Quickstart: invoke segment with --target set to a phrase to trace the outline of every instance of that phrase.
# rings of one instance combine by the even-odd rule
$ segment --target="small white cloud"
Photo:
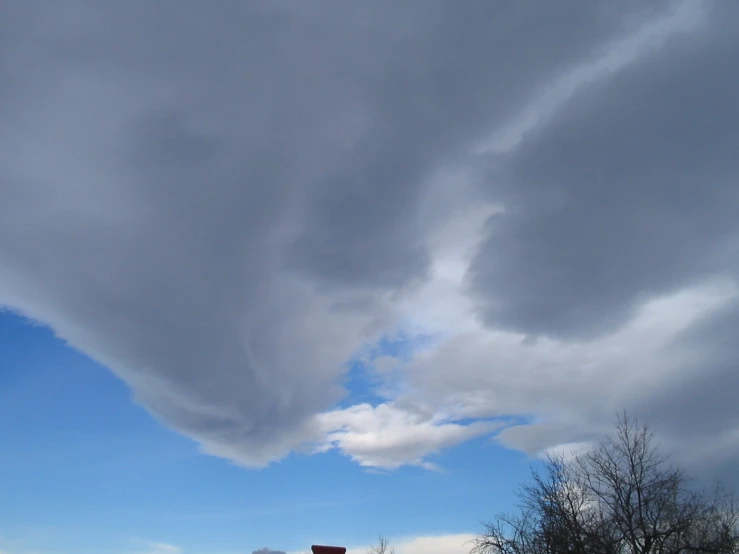
[[[375,407],[364,404],[319,415],[320,424],[326,433],[326,441],[316,449],[323,452],[336,447],[364,467],[387,469],[393,469],[405,465],[419,465],[431,470],[436,467],[425,460],[427,456],[475,437],[491,432],[501,425],[496,422],[481,421],[466,425],[456,423],[439,415],[430,417],[404,409],[388,402]]]
[[[471,543],[476,537],[476,535],[468,534],[455,534],[451,535],[425,536],[398,542],[398,546],[396,550],[397,554],[468,554],[471,547]]]
[[[159,542],[143,541],[139,539],[133,539],[132,541],[136,543],[143,543],[144,545],[143,550],[137,550],[134,554],[181,554],[184,550],[177,546],[171,544]]]
[[[286,554],[284,551],[274,550],[268,547],[263,547],[263,548],[253,551],[252,554]]]
[[[154,543],[150,546],[152,546],[153,552],[164,554],[177,554],[183,551],[181,548],[170,544],[160,543]]]
[[[451,534],[420,536],[396,539],[389,539],[389,543],[395,550],[396,554],[469,554],[473,541],[477,536],[469,533],[461,533],[459,534]],[[369,546],[355,547],[347,549],[347,554],[366,554]]]

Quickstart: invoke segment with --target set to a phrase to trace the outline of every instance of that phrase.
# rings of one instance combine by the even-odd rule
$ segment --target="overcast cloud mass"
[[[739,69],[739,4],[732,2],[541,1],[461,2],[456,0],[199,2],[193,0],[65,2],[30,0],[0,6],[0,305],[52,327],[59,336],[109,368],[129,386],[136,401],[166,425],[198,442],[205,451],[248,467],[261,467],[296,451],[316,453],[336,448],[366,467],[394,468],[408,463],[433,467],[428,455],[486,433],[529,454],[585,443],[610,426],[618,409],[645,415],[685,462],[720,472],[739,462],[739,342]],[[420,345],[407,361],[384,356],[374,368],[385,403],[336,407],[348,394],[340,385],[349,363],[380,339],[403,335]]]

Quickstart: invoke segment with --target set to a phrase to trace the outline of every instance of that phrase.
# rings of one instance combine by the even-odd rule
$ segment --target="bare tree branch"
[[[367,550],[367,554],[395,554],[395,549],[390,545],[389,540],[384,537],[381,534],[378,538],[378,543]]]
[[[515,515],[499,515],[474,542],[473,554],[739,554],[739,517],[734,496],[719,486],[708,492],[692,491],[684,474],[659,453],[652,430],[624,414],[618,417],[615,435],[604,438],[594,449],[567,462],[562,458],[549,457],[544,473],[533,473],[531,483],[524,485],[519,494],[519,513]]]

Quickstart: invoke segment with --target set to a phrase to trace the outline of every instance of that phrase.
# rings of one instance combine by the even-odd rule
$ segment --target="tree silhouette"
[[[618,419],[616,433],[603,439],[595,448],[568,461],[561,457],[550,456],[542,473],[533,472],[531,483],[524,485],[519,492],[519,512],[513,515],[499,515],[493,522],[485,524],[485,531],[474,541],[473,554],[739,554],[739,516],[732,495],[718,485],[712,491],[692,491],[683,472],[670,464],[667,458],[659,454],[652,430],[624,414]]]

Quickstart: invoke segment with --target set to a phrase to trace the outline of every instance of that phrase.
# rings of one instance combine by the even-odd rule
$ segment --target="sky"
[[[314,543],[343,545],[358,554],[381,534],[395,543],[398,554],[463,554],[483,522],[515,505],[515,489],[546,454],[579,451],[611,429],[623,409],[649,422],[666,451],[700,481],[717,477],[739,487],[739,348],[735,339],[739,324],[739,3],[699,1],[572,0],[568,2],[421,0],[86,1],[12,0],[0,4],[0,554],[214,554],[301,553]]]

